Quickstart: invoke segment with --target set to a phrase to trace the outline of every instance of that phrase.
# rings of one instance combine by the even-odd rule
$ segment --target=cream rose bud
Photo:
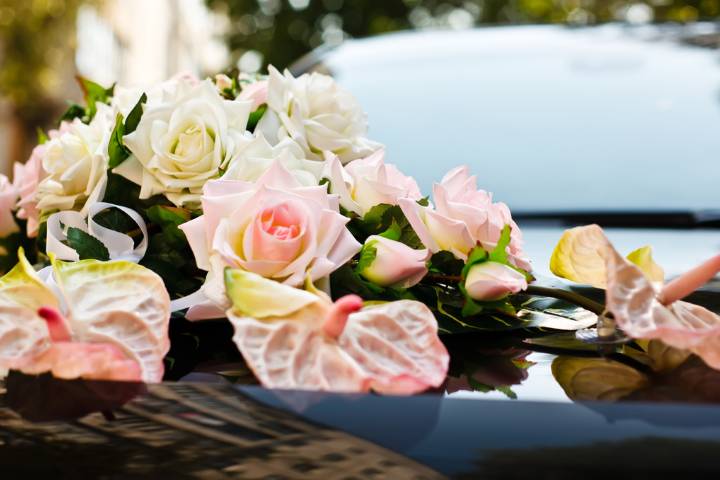
[[[37,203],[36,208],[42,212],[57,210],[78,210],[85,214],[91,204],[102,199],[107,181],[108,156],[107,151],[109,139],[114,127],[114,116],[111,108],[107,105],[98,102],[96,114],[88,126],[77,119],[62,128],[58,135],[43,144],[43,148],[41,161],[44,178],[39,182],[35,196]]]
[[[257,127],[271,143],[276,143],[283,138],[290,137],[299,143],[305,150],[307,158],[322,159],[323,152],[328,151],[337,155],[343,163],[366,156],[382,146],[366,138],[367,132],[367,119],[358,102],[349,92],[339,87],[332,77],[318,73],[304,74],[295,79],[287,70],[284,75],[270,65],[267,83],[267,100],[268,110],[261,119]]]
[[[226,100],[221,97],[211,80],[206,80],[196,85],[186,82],[178,82],[173,96],[168,95],[159,103],[147,106],[135,131],[124,137],[124,142],[133,154],[113,171],[141,186],[140,198],[145,199],[157,194],[163,194],[177,206],[199,203],[203,185],[209,180],[218,178],[223,170],[227,168],[236,148],[248,141],[244,134],[251,107],[251,101]]]
[[[422,195],[416,182],[412,177],[404,175],[396,166],[384,163],[384,149],[380,149],[367,157],[355,160],[343,167],[336,156],[328,153],[326,161],[326,176],[330,179],[332,192],[340,196],[341,205],[346,209],[362,216],[375,206],[381,204],[397,205],[400,198],[405,198],[415,201],[422,199]]]
[[[526,277],[521,273],[507,265],[496,262],[489,261],[474,265],[470,268],[465,281],[465,289],[470,298],[480,301],[491,301],[503,299],[510,294],[514,294],[526,289],[528,285]]]
[[[428,249],[416,250],[400,242],[380,236],[375,235],[367,238],[360,256],[361,260],[365,254],[375,258],[358,273],[364,278],[378,285],[405,288],[411,287],[418,283],[427,273],[427,261],[429,257]]]

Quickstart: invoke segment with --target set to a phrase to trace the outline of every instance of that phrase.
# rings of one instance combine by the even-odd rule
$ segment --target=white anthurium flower
[[[143,115],[135,131],[124,137],[124,142],[133,154],[113,171],[141,186],[140,198],[145,199],[158,194],[163,194],[177,206],[198,205],[203,186],[208,180],[218,178],[227,167],[237,148],[248,141],[244,136],[251,105],[250,101],[227,100],[222,98],[210,79],[195,85],[180,82],[174,99],[145,107]]]
[[[44,212],[56,210],[78,210],[85,214],[90,205],[102,199],[107,182],[108,155],[107,150],[109,139],[114,127],[114,118],[112,109],[107,105],[98,102],[96,115],[91,122],[87,125],[76,119],[65,127],[62,132],[44,144],[42,155],[42,168],[46,174],[38,186],[36,195],[37,209]]]
[[[267,89],[267,104],[269,108],[260,121],[257,127],[271,143],[276,143],[289,136],[302,146],[308,158],[315,159],[322,159],[323,152],[331,152],[338,156],[343,163],[359,158],[364,158],[382,146],[378,143],[367,139],[367,118],[356,99],[347,91],[341,88],[332,77],[317,73],[305,74],[295,79],[288,70],[283,74],[270,65]]]
[[[149,269],[130,262],[86,260],[71,262],[52,261],[52,282],[46,282],[36,273],[20,249],[18,253],[19,263],[0,279],[0,345],[0,370],[18,370],[30,375],[51,372],[56,378],[161,382],[164,370],[163,358],[170,348],[168,333],[170,313],[170,300],[161,278]]]
[[[273,164],[276,159],[289,171],[302,186],[317,186],[324,167],[324,162],[306,159],[304,151],[296,142],[288,138],[283,139],[276,146],[271,145],[262,134],[258,134],[244,146],[238,148],[222,178],[226,180],[241,180],[251,182],[257,181]]]

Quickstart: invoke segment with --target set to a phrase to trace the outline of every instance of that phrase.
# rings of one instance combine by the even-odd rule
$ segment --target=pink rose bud
[[[221,91],[232,88],[232,79],[224,74],[217,74],[215,77],[215,83],[218,89]]]
[[[516,293],[527,288],[527,280],[523,274],[506,265],[499,263],[490,261],[474,265],[470,270],[465,281],[465,288],[468,294],[472,299],[480,301],[491,301],[503,299],[510,294]]]
[[[411,248],[403,243],[380,236],[369,236],[365,243],[363,249],[374,248],[376,252],[375,257],[372,262],[359,273],[366,279],[380,286],[390,286],[402,288],[409,288],[418,283],[427,274],[427,267],[426,263],[429,257],[428,249],[416,250]]]
[[[247,84],[243,85],[240,93],[238,96],[238,100],[252,100],[253,102],[252,111],[256,110],[263,104],[267,103],[268,91],[268,83],[265,79]]]

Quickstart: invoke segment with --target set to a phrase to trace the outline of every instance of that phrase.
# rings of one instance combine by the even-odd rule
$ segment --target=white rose
[[[340,203],[344,208],[361,216],[365,215],[372,207],[381,204],[397,205],[399,199],[406,198],[415,201],[422,199],[422,195],[416,182],[412,177],[404,175],[395,165],[384,163],[384,149],[380,149],[366,158],[355,160],[343,167],[335,156],[328,158],[326,176],[330,179],[332,192],[340,197]]]
[[[193,86],[186,82],[179,83],[174,99],[166,99],[160,104],[147,106],[136,130],[123,138],[124,142],[133,154],[113,171],[141,186],[140,198],[145,199],[157,194],[163,194],[177,206],[199,203],[203,185],[210,179],[218,178],[229,162],[238,146],[247,142],[243,138],[251,106],[250,101],[232,101],[223,99],[211,81],[207,80]]]
[[[180,74],[158,84],[151,85],[146,88],[138,87],[130,87],[116,86],[112,97],[111,104],[115,113],[121,113],[125,119],[130,112],[137,104],[143,94],[146,94],[147,99],[144,106],[145,110],[163,103],[164,102],[172,102],[179,94],[200,83],[200,80],[191,75],[185,74]]]
[[[261,132],[244,146],[237,148],[237,153],[231,160],[227,169],[222,178],[226,180],[241,180],[251,182],[257,181],[273,164],[276,159],[293,175],[298,182],[304,186],[317,186],[324,167],[324,162],[306,159],[302,148],[296,143],[288,138],[281,140],[277,145],[273,146],[265,139]]]
[[[299,143],[304,149],[308,158],[321,159],[323,151],[329,151],[337,155],[343,163],[366,156],[380,148],[380,144],[367,140],[367,119],[358,102],[349,92],[339,87],[332,77],[317,73],[305,74],[295,79],[287,70],[283,75],[270,65],[269,72],[267,99],[268,111],[264,114],[257,127],[271,143],[276,143],[283,138],[290,137]]]
[[[88,126],[77,119],[71,123],[58,135],[46,142],[41,161],[45,176],[38,186],[36,197],[38,210],[45,212],[55,210],[78,210],[85,214],[90,205],[102,199],[107,181],[108,154],[107,153],[108,141],[114,127],[114,119],[112,109],[107,105],[98,103],[96,115]]]

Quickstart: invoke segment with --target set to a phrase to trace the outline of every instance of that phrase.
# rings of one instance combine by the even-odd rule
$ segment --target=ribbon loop
[[[91,235],[100,241],[108,249],[110,260],[124,260],[137,263],[143,258],[148,246],[148,234],[145,222],[137,212],[129,208],[106,202],[97,202],[89,208],[87,218],[79,212],[73,211],[63,211],[52,214],[47,221],[47,231],[46,252],[55,254],[58,259],[68,261],[79,261],[79,255],[74,249],[62,242],[67,241],[67,228],[75,227]],[[116,208],[129,216],[138,226],[142,234],[142,238],[136,248],[133,238],[128,235],[105,227],[95,222],[94,217],[101,212],[112,208]]]

